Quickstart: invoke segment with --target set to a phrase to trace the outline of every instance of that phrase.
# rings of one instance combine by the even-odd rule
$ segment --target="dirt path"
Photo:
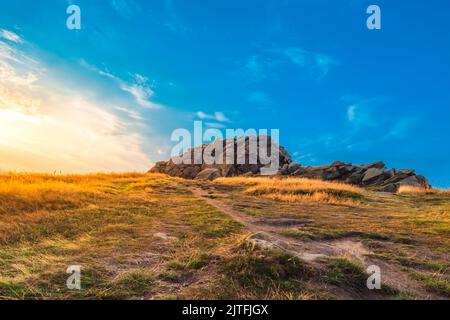
[[[314,240],[303,241],[295,240],[278,233],[287,227],[301,226],[311,222],[311,220],[299,219],[286,219],[282,218],[272,219],[264,219],[252,217],[241,213],[237,211],[227,204],[211,195],[199,188],[191,188],[192,193],[198,198],[205,200],[206,202],[245,226],[253,234],[247,238],[249,242],[257,246],[270,248],[275,247],[288,252],[301,259],[310,263],[319,258],[342,256],[346,256],[352,258],[361,262],[365,262],[365,256],[371,252],[360,242],[351,239],[332,241],[312,241]]]
[[[255,219],[246,215],[244,215],[235,210],[228,205],[221,201],[213,197],[203,190],[199,188],[191,188],[192,193],[195,197],[200,198],[204,200],[209,204],[231,217],[245,226],[248,230],[252,232],[265,231],[270,231],[266,229],[262,230],[256,223]]]
[[[378,265],[384,270],[383,275],[383,283],[400,290],[417,296],[434,298],[436,295],[431,295],[416,281],[415,281],[397,265],[389,265],[382,261],[367,257],[372,253],[359,239],[349,238],[330,241],[298,240],[281,235],[279,232],[288,227],[301,226],[311,222],[311,220],[278,218],[274,219],[261,218],[257,218],[243,214],[239,212],[221,200],[216,196],[229,196],[216,194],[212,195],[197,187],[189,188],[194,196],[204,200],[209,204],[242,224],[252,233],[247,239],[247,241],[258,247],[269,248],[277,248],[289,253],[310,264],[320,268],[320,258],[346,257],[351,260],[361,263],[365,268],[373,264]]]

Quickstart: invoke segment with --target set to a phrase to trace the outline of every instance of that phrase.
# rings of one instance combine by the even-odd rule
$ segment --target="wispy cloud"
[[[135,110],[132,110],[128,108],[116,106],[115,109],[126,114],[129,118],[136,120],[144,120],[140,113]]]
[[[302,48],[296,47],[291,47],[280,50],[280,52],[286,56],[293,64],[303,69],[311,75],[318,78],[322,78],[328,74],[331,67],[337,65],[338,63],[336,59],[332,57],[327,55],[306,50]]]
[[[174,3],[173,0],[165,0],[164,3],[165,3],[166,15],[165,19],[163,24],[171,31],[175,33],[182,33],[180,34],[186,33],[189,29],[175,9]]]
[[[344,135],[343,134],[338,145],[345,145],[347,149],[363,148],[368,148],[384,142],[406,138],[416,127],[418,123],[418,118],[413,116],[389,113],[388,98],[382,96],[362,99],[354,96],[345,96],[340,99],[344,102],[349,104],[346,109],[346,120],[351,125],[351,129]]]
[[[218,129],[223,129],[227,127],[222,123],[210,122],[209,122],[205,122],[205,125],[211,128]]]
[[[17,69],[10,64],[4,61],[0,60],[0,79],[3,83],[7,83],[11,86],[25,86],[30,87],[38,81],[38,72],[35,70],[27,70],[26,72],[22,72]]]
[[[107,70],[103,70],[97,67],[90,64],[85,60],[84,59],[80,59],[79,64],[83,67],[96,73],[100,75],[114,80],[121,81],[121,79],[120,79],[108,71]]]
[[[137,81],[131,84],[125,83],[121,83],[121,89],[131,94],[134,98],[137,104],[144,108],[153,109],[160,109],[164,107],[159,104],[155,103],[150,100],[154,94],[154,91],[148,86],[146,82]],[[136,75],[137,78],[140,75]]]
[[[303,77],[320,80],[330,73],[331,68],[339,64],[337,59],[328,55],[307,50],[300,47],[278,47],[276,48],[267,49],[258,54],[251,55],[247,60],[244,66],[244,70],[247,77],[251,82],[261,81],[267,79],[277,73],[279,69],[288,67],[292,68],[293,67],[300,70]]]
[[[214,114],[208,114],[201,111],[197,112],[197,117],[203,120],[214,120],[220,122],[230,122],[230,121],[225,115],[223,112],[214,112]]]
[[[356,117],[356,113],[357,107],[356,105],[352,105],[347,108],[347,119],[351,122],[355,121]]]
[[[408,137],[408,135],[416,129],[419,123],[419,119],[416,117],[405,117],[400,119],[390,128],[388,132],[384,137],[386,139],[400,139]]]
[[[148,78],[140,74],[134,74],[131,81],[126,81],[106,70],[101,69],[88,63],[84,60],[80,60],[80,64],[84,67],[100,75],[113,80],[117,83],[120,89],[129,94],[133,97],[135,102],[140,106],[149,109],[160,109],[164,108],[164,106],[151,100],[154,95],[154,91],[151,84],[149,84]]]
[[[130,18],[133,14],[139,10],[139,7],[134,0],[110,0],[110,4],[115,11],[120,15],[126,18]]]
[[[253,82],[260,81],[266,78],[267,76],[265,71],[266,67],[266,66],[261,60],[260,62],[260,57],[257,55],[254,55],[250,56],[246,63],[245,67],[246,75],[248,76],[249,80]]]
[[[22,43],[23,41],[23,40],[19,35],[14,32],[8,30],[2,29],[0,29],[0,37],[7,40],[17,43]]]
[[[209,114],[202,111],[198,111],[196,114],[196,117],[201,120],[205,120],[204,124],[209,127],[211,128],[222,129],[226,127],[226,125],[225,124],[230,122],[229,118],[222,112],[214,112],[213,114]]]
[[[369,97],[371,98],[352,95],[345,95],[340,100],[342,117],[335,120],[336,124],[333,130],[326,131],[311,135],[299,141],[299,146],[304,154],[297,158],[300,161],[312,164],[317,160],[324,164],[334,160],[355,161],[354,159],[367,159],[361,161],[372,161],[379,160],[380,150],[390,149],[390,153],[384,160],[389,161],[393,148],[400,150],[410,148],[412,135],[419,127],[421,117],[408,113],[400,113],[398,109],[394,112],[393,102],[391,98],[383,96]],[[409,143],[400,143],[405,141]]]
[[[358,104],[353,104],[347,107],[347,112],[346,117],[349,122],[356,127],[371,126],[376,126],[376,115],[373,111],[368,105],[362,102]]]
[[[369,98],[360,98],[355,96],[351,96],[347,95],[342,97],[341,100],[342,102],[347,104],[346,111],[346,119],[354,128],[375,127],[381,124],[386,121],[384,113],[384,107],[389,100],[385,97],[381,96]]]
[[[36,61],[27,55],[23,51],[17,50],[17,46],[21,46],[21,43],[14,43],[6,42],[0,39],[0,59],[7,61],[16,65],[24,65],[32,67],[32,68],[37,70]]]

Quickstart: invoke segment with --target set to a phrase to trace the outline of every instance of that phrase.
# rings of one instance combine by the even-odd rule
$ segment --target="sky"
[[[200,120],[209,128],[279,129],[281,143],[301,165],[322,165],[338,160],[359,164],[382,160],[390,167],[414,169],[427,177],[435,187],[450,188],[450,134],[448,128],[450,112],[450,2],[442,0],[419,1],[349,0],[334,1],[316,0],[226,0],[98,0],[5,1],[0,2],[0,171],[86,172],[145,171],[156,161],[168,158],[175,143],[170,141],[171,133],[178,128],[193,130],[193,121]],[[373,3],[381,8],[381,30],[368,30],[366,8]],[[81,30],[67,29],[67,7],[74,4],[81,8]]]

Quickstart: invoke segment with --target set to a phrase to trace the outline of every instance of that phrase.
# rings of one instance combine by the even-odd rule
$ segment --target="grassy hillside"
[[[301,179],[229,178],[208,182],[189,181],[158,174],[129,174],[68,175],[0,174],[0,299],[72,299],[185,299],[189,298],[234,299],[334,299],[347,298],[360,299],[449,298],[450,226],[450,195],[445,192],[420,192],[404,189],[398,194],[381,194],[346,185]],[[381,267],[383,290],[370,291],[366,287],[366,266],[375,264]],[[81,290],[67,290],[66,285],[68,265],[82,265]],[[257,243],[278,244],[265,250]],[[246,239],[252,234],[258,235],[259,242]]]

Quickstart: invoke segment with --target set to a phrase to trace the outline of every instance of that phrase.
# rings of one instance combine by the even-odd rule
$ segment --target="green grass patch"
[[[355,288],[361,288],[366,286],[366,281],[368,276],[365,272],[362,266],[351,261],[343,258],[339,258],[335,259],[329,259],[327,265],[328,271],[324,278],[326,282],[336,285],[341,286],[349,286]]]
[[[442,295],[448,298],[450,298],[450,284],[449,280],[442,275],[441,274],[431,275],[427,275],[417,272],[413,272],[412,275],[423,283],[425,288],[429,291],[432,292]]]
[[[228,236],[232,234],[239,233],[242,229],[242,225],[216,209],[206,204],[201,200],[195,199],[190,201],[192,205],[184,210],[184,216],[186,221],[191,225],[203,236],[209,238],[220,238]]]
[[[154,285],[155,277],[152,273],[140,270],[131,271],[121,275],[119,277],[115,283],[116,289],[121,290],[125,295],[132,296],[141,296],[152,292]]]
[[[223,280],[228,283],[221,286],[223,291],[219,293],[219,298],[245,298],[264,299],[277,297],[285,295],[298,295],[305,291],[304,281],[314,275],[314,271],[300,260],[285,253],[277,250],[269,251],[251,251],[247,247],[224,261],[221,266],[221,273],[225,276]]]

